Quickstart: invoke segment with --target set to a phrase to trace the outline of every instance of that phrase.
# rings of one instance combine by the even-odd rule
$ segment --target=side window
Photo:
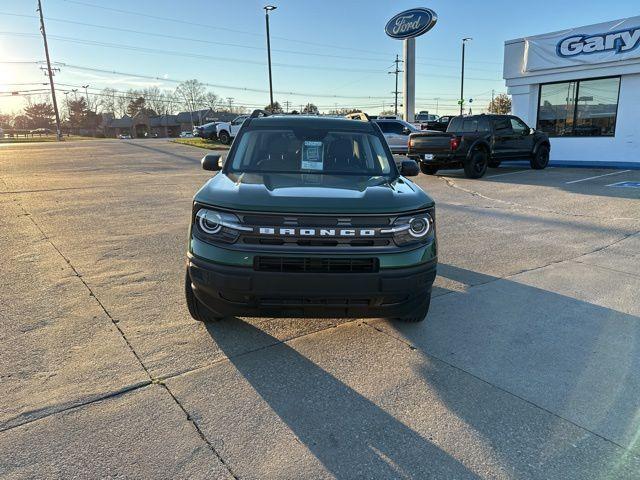
[[[403,135],[403,131],[405,127],[399,122],[389,122],[389,133],[397,134],[399,135]]]
[[[462,131],[465,132],[476,132],[478,129],[478,121],[477,117],[464,118]]]
[[[376,122],[377,124],[380,128],[383,133],[389,133],[389,123],[387,122]]]
[[[521,120],[512,117],[511,119],[510,117],[511,126],[515,134],[522,135],[529,132],[530,129]]]
[[[495,132],[501,134],[508,134],[512,133],[512,130],[510,120],[507,118],[497,118],[493,120],[494,128]]]
[[[448,126],[447,131],[448,132],[457,132],[462,131],[462,129],[463,117],[456,117],[451,120],[451,121]]]
[[[481,132],[490,132],[491,130],[489,120],[486,116],[480,116],[478,122],[478,131]]]

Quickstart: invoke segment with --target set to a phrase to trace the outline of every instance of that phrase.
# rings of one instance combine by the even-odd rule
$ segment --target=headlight
[[[241,231],[253,231],[252,227],[243,226],[235,215],[206,208],[195,205],[195,212],[192,231],[195,237],[210,243],[234,243],[239,237]]]
[[[413,243],[426,243],[433,237],[434,221],[432,216],[428,213],[421,213],[413,216],[398,217],[392,226],[394,227],[383,233],[393,233],[393,238],[396,245],[401,246],[407,245]]]

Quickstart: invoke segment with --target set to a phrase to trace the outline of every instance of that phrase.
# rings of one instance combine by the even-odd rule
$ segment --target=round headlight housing
[[[428,234],[430,227],[430,222],[428,218],[422,217],[415,217],[410,219],[409,224],[409,234],[415,238],[421,238]]]
[[[201,230],[205,233],[211,235],[216,234],[220,232],[222,228],[222,218],[218,213],[210,210],[202,209],[197,213],[198,224]]]
[[[427,212],[416,214],[416,215],[404,217],[397,217],[390,232],[393,232],[393,238],[395,245],[402,246],[419,243],[426,243],[433,237],[434,221],[432,215]]]
[[[239,239],[241,231],[253,231],[252,227],[242,225],[238,217],[232,213],[214,210],[196,204],[194,207],[194,215],[192,232],[194,236],[201,240],[211,243],[223,243],[228,244],[233,243]]]

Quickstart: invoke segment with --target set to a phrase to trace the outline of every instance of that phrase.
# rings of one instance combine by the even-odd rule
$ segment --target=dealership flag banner
[[[525,59],[522,71],[527,72],[573,66],[602,63],[607,63],[640,58],[640,15],[620,20],[608,22],[542,35],[525,38]]]

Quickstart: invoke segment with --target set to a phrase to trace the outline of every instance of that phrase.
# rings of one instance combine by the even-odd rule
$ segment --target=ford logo
[[[400,13],[391,18],[385,26],[385,31],[388,36],[397,39],[405,39],[419,36],[427,32],[434,26],[437,20],[437,16],[435,12],[426,8],[414,8]]]

